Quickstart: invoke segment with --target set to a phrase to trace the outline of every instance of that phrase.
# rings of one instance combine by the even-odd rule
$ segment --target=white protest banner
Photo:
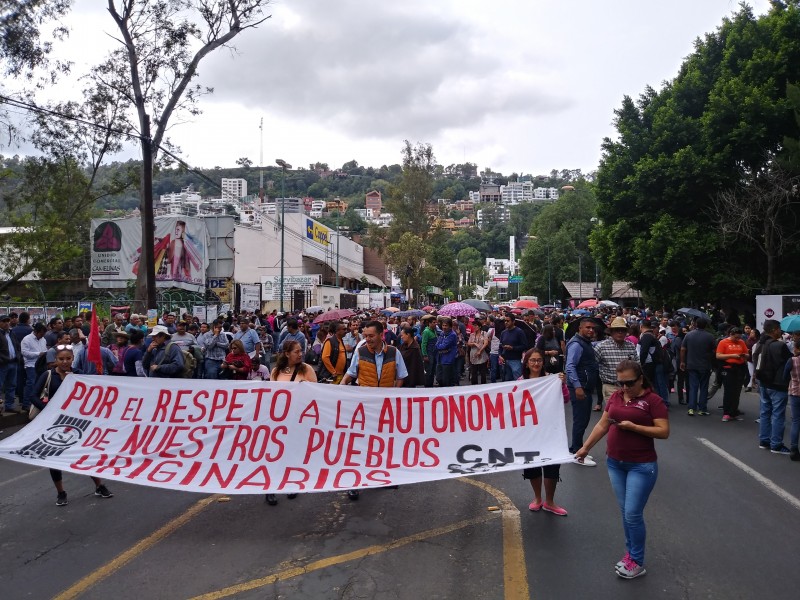
[[[15,435],[0,442],[0,458],[114,480],[185,491],[234,494],[316,492],[387,486],[569,462],[561,383],[557,376],[482,386],[427,389],[373,388],[302,383],[151,379],[69,375],[42,413]]]

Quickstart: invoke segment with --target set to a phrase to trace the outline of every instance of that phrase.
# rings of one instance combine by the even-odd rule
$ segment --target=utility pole
[[[281,203],[281,244],[280,267],[280,284],[279,288],[280,292],[280,312],[284,312],[284,277],[285,261],[284,259],[285,251],[285,178],[286,170],[292,168],[290,164],[281,159],[276,159],[276,163],[281,167],[282,171],[281,194],[282,194]]]

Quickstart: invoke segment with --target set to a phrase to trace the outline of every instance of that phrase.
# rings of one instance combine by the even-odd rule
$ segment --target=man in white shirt
[[[26,383],[21,404],[22,410],[29,410],[32,402],[37,375],[35,367],[36,363],[40,356],[46,355],[47,347],[45,336],[47,329],[43,323],[37,323],[33,325],[33,332],[24,337],[21,343],[21,349],[26,377]]]

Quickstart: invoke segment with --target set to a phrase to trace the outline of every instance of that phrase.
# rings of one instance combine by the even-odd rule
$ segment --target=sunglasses
[[[58,345],[55,347],[57,351],[66,350],[72,350],[74,345],[70,344],[60,344],[62,345]]]
[[[615,384],[619,387],[632,387],[638,382],[640,378],[638,377],[632,380],[617,380]]]

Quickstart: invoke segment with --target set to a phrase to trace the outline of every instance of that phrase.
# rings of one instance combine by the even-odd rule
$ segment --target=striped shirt
[[[599,367],[601,381],[605,384],[615,384],[617,379],[616,372],[616,368],[622,360],[632,360],[638,363],[639,359],[636,351],[636,347],[630,341],[624,340],[622,344],[618,345],[610,336],[594,346],[594,351]]]

